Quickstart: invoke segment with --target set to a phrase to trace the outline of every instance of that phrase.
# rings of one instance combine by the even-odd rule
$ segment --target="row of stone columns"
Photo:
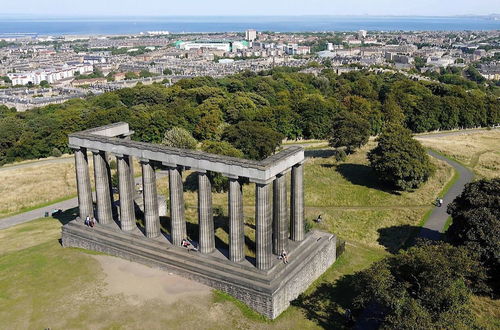
[[[256,246],[256,267],[265,270],[272,266],[273,254],[278,255],[284,250],[288,250],[288,238],[298,242],[304,239],[304,210],[303,165],[297,164],[291,168],[291,187],[290,214],[288,213],[286,172],[277,175],[273,182],[256,183],[255,198]],[[229,182],[228,208],[229,212],[229,257],[232,262],[244,261],[244,229],[242,185],[238,177],[228,176]],[[215,237],[212,207],[212,193],[210,181],[205,171],[199,170],[198,175],[198,208],[199,230],[199,249],[201,253],[212,253],[215,249]],[[132,156],[117,154],[119,182],[120,208],[120,225],[122,230],[127,231],[133,230],[136,226],[134,199],[135,194]],[[111,189],[110,170],[105,151],[93,150],[97,208],[96,212],[99,223],[106,224],[113,222],[113,195]],[[172,244],[180,246],[182,241],[187,235],[184,208],[182,168],[178,166],[168,166],[171,227]],[[141,158],[144,207],[145,233],[148,238],[161,236],[155,170],[153,161]],[[85,218],[94,214],[88,166],[87,152],[85,148],[75,149],[75,160],[80,217]],[[271,183],[273,187],[273,200],[271,203]]]

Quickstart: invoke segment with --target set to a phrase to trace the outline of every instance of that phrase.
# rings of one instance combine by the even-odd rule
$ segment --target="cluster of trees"
[[[388,73],[378,74],[366,71],[359,71],[338,75],[327,69],[317,76],[298,72],[296,68],[277,68],[257,74],[246,72],[219,79],[200,77],[183,80],[170,87],[156,84],[125,89],[83,99],[71,100],[63,104],[53,105],[16,114],[0,114],[0,131],[8,136],[0,141],[0,164],[17,160],[49,156],[54,148],[67,153],[67,133],[118,121],[127,121],[136,133],[134,139],[150,142],[161,142],[165,132],[174,127],[183,127],[199,141],[226,141],[243,152],[246,158],[262,158],[274,150],[273,145],[281,137],[292,139],[301,138],[326,139],[332,137],[332,131],[358,132],[362,134],[354,146],[362,144],[368,135],[379,134],[387,122],[398,121],[414,132],[463,127],[485,126],[500,122],[500,102],[491,90],[478,89],[466,90],[459,86],[435,83],[413,81],[401,75]],[[333,127],[340,118],[346,125]],[[343,143],[332,138],[333,145]]]
[[[448,210],[454,221],[446,233],[450,243],[421,241],[416,246],[375,263],[370,268],[355,274],[352,288],[356,294],[353,303],[355,316],[369,310],[382,329],[462,329],[479,328],[470,307],[472,294],[486,294],[496,296],[500,293],[500,281],[498,277],[500,273],[500,177],[490,180],[482,180],[468,184],[462,193],[449,205]]]

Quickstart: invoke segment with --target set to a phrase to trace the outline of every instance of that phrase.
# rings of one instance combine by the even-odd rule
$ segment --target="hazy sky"
[[[481,14],[500,13],[500,0],[247,0],[243,1],[233,0],[105,0],[85,0],[81,1],[71,0],[0,0],[0,14],[21,14],[47,16],[77,16],[94,15],[131,16],[152,15],[156,16],[185,15],[325,15],[421,15],[439,16],[470,14]]]

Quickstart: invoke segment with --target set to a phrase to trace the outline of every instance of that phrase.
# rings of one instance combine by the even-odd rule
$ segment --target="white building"
[[[367,31],[365,30],[359,30],[358,33],[358,39],[362,39],[366,38],[367,34]]]
[[[256,30],[250,29],[249,29],[245,31],[245,40],[252,42],[257,39],[257,34]]]
[[[81,74],[85,74],[93,71],[93,66],[89,64],[80,64],[71,66],[65,65],[61,67],[53,68],[42,69],[33,71],[17,73],[10,73],[7,75],[11,80],[13,85],[26,85],[31,82],[33,84],[40,84],[40,82],[45,80],[49,83],[54,83],[61,80],[73,77],[78,70]]]

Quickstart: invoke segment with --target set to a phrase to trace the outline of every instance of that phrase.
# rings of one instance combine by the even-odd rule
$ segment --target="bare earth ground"
[[[444,138],[434,137],[431,135],[425,135],[416,137],[419,141],[427,147],[431,148],[459,162],[472,169],[478,178],[492,178],[500,176],[500,129],[487,130],[471,133],[464,133]]]

